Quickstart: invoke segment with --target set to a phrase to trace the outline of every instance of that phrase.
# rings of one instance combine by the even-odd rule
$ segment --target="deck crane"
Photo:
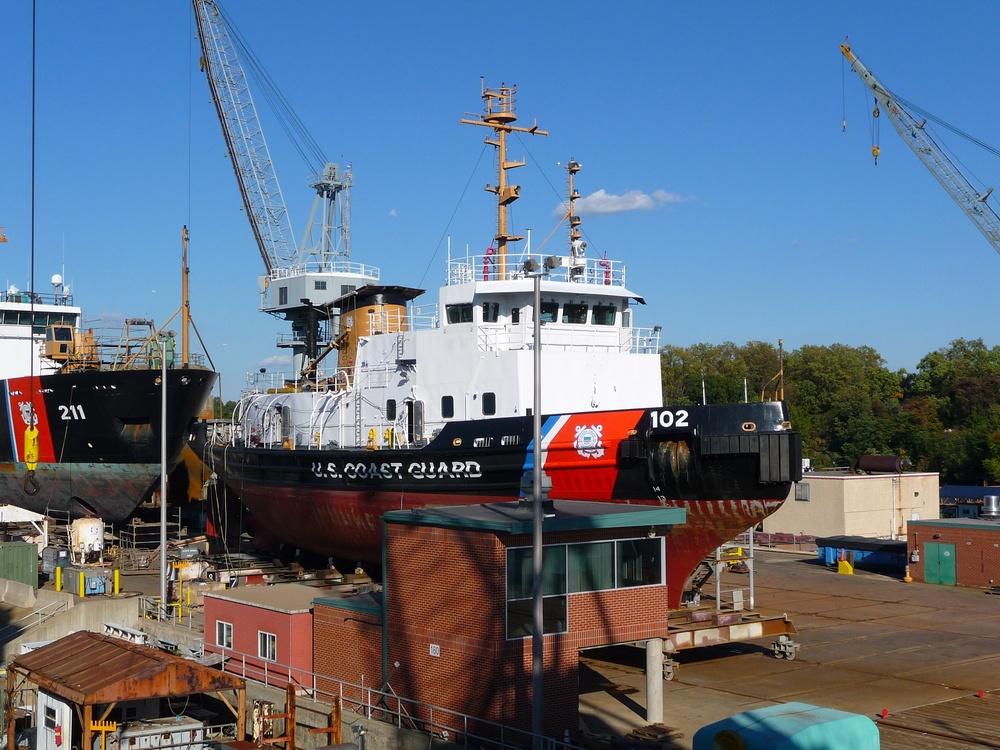
[[[854,70],[873,94],[877,102],[886,113],[898,133],[977,227],[995,249],[1000,253],[1000,217],[988,201],[993,188],[979,192],[933,139],[926,129],[926,120],[919,120],[906,109],[898,98],[889,91],[860,60],[846,43],[840,45],[840,49]]]
[[[309,183],[316,193],[312,210],[300,245],[295,243],[285,203],[241,62],[231,36],[225,13],[217,0],[192,0],[202,54],[201,65],[207,78],[243,202],[266,272],[259,278],[261,310],[291,322],[292,337],[280,337],[278,344],[292,349],[295,378],[318,378],[317,359],[329,351],[336,325],[333,301],[358,287],[378,281],[378,268],[350,262],[350,211],[349,194],[353,179],[349,168],[343,171],[337,164],[327,163]]]

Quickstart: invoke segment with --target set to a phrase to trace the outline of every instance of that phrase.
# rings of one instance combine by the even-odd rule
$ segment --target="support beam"
[[[646,641],[646,693],[647,697],[646,720],[648,724],[663,723],[663,664],[664,659],[663,648],[663,639],[654,638]]]

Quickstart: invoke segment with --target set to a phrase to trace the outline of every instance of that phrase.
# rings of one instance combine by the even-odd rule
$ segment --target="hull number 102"
[[[675,427],[689,427],[689,414],[687,410],[681,409],[674,411],[670,410],[654,411],[650,412],[651,424],[653,429]]]

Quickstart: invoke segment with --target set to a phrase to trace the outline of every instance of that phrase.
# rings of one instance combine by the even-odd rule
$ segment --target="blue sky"
[[[637,322],[663,326],[663,343],[770,341],[794,349],[806,344],[871,345],[893,369],[914,369],[922,356],[962,336],[1000,344],[996,297],[1000,258],[883,118],[879,166],[870,157],[869,98],[837,49],[846,34],[859,57],[897,94],[997,147],[1000,101],[990,85],[1000,5],[985,2],[935,3],[616,3],[352,2],[229,0],[223,5],[330,160],[353,165],[353,259],[381,267],[383,281],[436,290],[444,275],[445,244],[482,253],[495,231],[488,158],[479,163],[485,132],[458,123],[465,113],[481,111],[480,85],[517,84],[520,124],[535,121],[551,135],[514,141],[510,154],[530,163],[516,175],[523,191],[512,216],[516,228],[531,228],[536,244],[552,230],[568,157],[583,163],[578,189],[621,210],[582,215],[591,250],[628,262],[629,286],[648,300]],[[224,398],[235,398],[249,370],[282,368],[274,341],[283,324],[258,311],[257,277],[262,271],[198,60],[192,12],[189,3],[38,0],[34,209],[37,288],[62,269],[87,317],[142,316],[163,322],[179,307],[181,225],[189,225],[193,318],[223,379]],[[0,131],[3,135],[0,222],[11,241],[0,247],[4,283],[27,288],[31,242],[31,2],[10,0],[0,5]],[[267,110],[257,103],[295,232],[300,234],[312,202],[305,165]],[[940,138],[985,185],[1000,184],[1000,163],[938,128]]]

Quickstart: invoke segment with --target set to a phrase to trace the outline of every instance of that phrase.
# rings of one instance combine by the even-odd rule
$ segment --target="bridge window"
[[[572,324],[582,324],[586,323],[588,309],[588,305],[584,303],[566,303],[563,307],[563,311],[562,322]]]
[[[314,280],[314,290],[327,290],[327,280]]]
[[[607,326],[614,325],[617,309],[614,305],[606,305],[598,304],[593,307],[591,322],[595,325],[605,325]]]
[[[448,324],[465,323],[471,323],[473,319],[473,307],[471,303],[465,304],[454,304],[446,306],[446,318]]]
[[[553,323],[557,321],[558,317],[559,306],[558,302],[551,301],[549,302],[542,302],[541,306],[540,319],[540,323]]]
[[[483,322],[488,323],[497,322],[499,318],[499,303],[493,302],[485,302],[482,307],[483,313]]]
[[[391,422],[396,420],[397,414],[397,403],[395,399],[390,399],[386,401],[385,414],[387,420]]]
[[[491,416],[496,414],[496,394],[493,392],[484,392],[482,396],[482,411],[484,416]]]
[[[510,312],[511,320],[511,324],[515,325],[519,324],[520,318],[520,308],[516,307],[512,307]]]

